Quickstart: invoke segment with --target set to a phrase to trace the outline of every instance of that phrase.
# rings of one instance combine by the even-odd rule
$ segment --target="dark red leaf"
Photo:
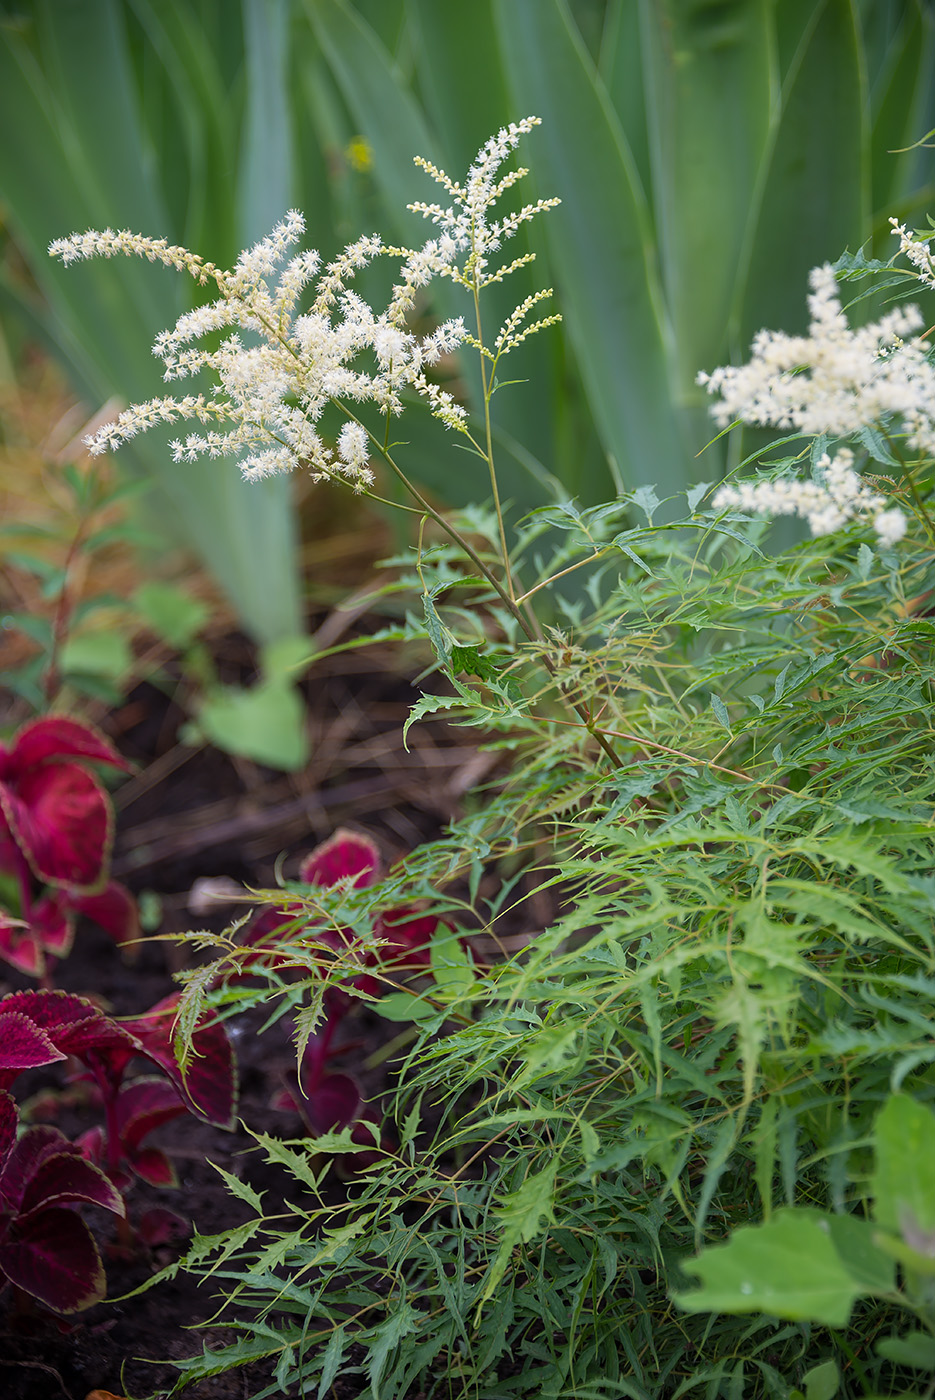
[[[377,846],[371,839],[345,828],[339,828],[329,839],[319,845],[305,858],[300,868],[300,880],[310,884],[325,887],[332,886],[348,878],[355,887],[366,888],[378,882],[381,871],[381,863]]]
[[[64,1060],[68,1057],[55,1046],[51,1037],[24,1012],[8,1007],[8,998],[0,1002],[0,1088],[6,1088],[24,1070]]]
[[[57,1153],[45,1158],[27,1183],[20,1205],[20,1220],[52,1207],[72,1203],[84,1203],[100,1207],[122,1216],[126,1214],[123,1199],[100,1169],[74,1150],[75,1144],[68,1144],[70,1151]]]
[[[101,1260],[89,1228],[74,1211],[64,1208],[54,1208],[12,1225],[6,1238],[0,1245],[0,1269],[12,1283],[54,1310],[64,1313],[79,1311],[104,1298],[106,1289],[106,1280]]]
[[[119,945],[130,943],[139,938],[140,930],[136,903],[130,892],[121,884],[112,880],[99,894],[73,895],[69,901],[73,909],[89,918],[106,932]]]
[[[191,1221],[164,1207],[154,1207],[143,1213],[137,1227],[137,1234],[140,1240],[149,1247],[157,1247],[188,1237],[192,1232]]]
[[[1,1178],[6,1161],[15,1142],[18,1123],[18,1111],[15,1101],[7,1093],[0,1091],[0,1176]]]
[[[97,1166],[101,1166],[104,1161],[106,1138],[103,1127],[99,1125],[95,1125],[73,1141],[80,1151],[83,1158]]]
[[[93,889],[104,880],[112,836],[111,808],[106,793],[94,776],[74,764],[51,763],[28,769],[19,776],[15,786],[0,782],[0,804],[12,834],[36,875],[45,882]]]
[[[59,1153],[81,1157],[81,1151],[56,1128],[50,1125],[36,1125],[28,1129],[15,1143],[7,1159],[0,1182],[0,1194],[14,1210],[19,1210],[28,1185],[44,1162]]]
[[[147,1078],[136,1079],[121,1090],[116,1107],[121,1143],[129,1155],[135,1151],[150,1131],[188,1111],[187,1107],[175,1085],[166,1079]]]
[[[275,1092],[270,1101],[269,1105],[273,1110],[297,1113],[301,1112],[298,1093],[286,1088],[281,1088]]]
[[[440,924],[447,928],[452,928],[446,921],[431,913],[425,914],[413,908],[400,908],[388,912],[377,919],[376,933],[388,942],[375,953],[375,959],[378,963],[389,964],[403,963],[407,966],[429,965],[431,961],[431,940]]]
[[[42,975],[45,969],[41,948],[30,927],[21,920],[13,918],[4,911],[0,911],[0,956],[7,962],[29,976],[38,977]]]
[[[131,1033],[103,1012],[89,1000],[58,990],[35,989],[12,993],[0,1001],[0,1012],[21,1011],[45,1031],[57,1049],[82,1059],[91,1051],[106,1057],[112,1051],[118,1059],[122,1052],[124,1064],[142,1051]]]
[[[39,719],[21,726],[8,753],[8,762],[11,766],[13,775],[17,777],[25,770],[44,763],[65,758],[80,758],[114,767],[128,773],[133,771],[132,765],[118,753],[104,737],[85,724],[65,717],[54,716]],[[10,777],[10,767],[2,777]]]
[[[178,1188],[179,1182],[174,1167],[167,1155],[160,1148],[148,1147],[136,1152],[128,1154],[128,1160],[133,1171],[140,1179],[157,1188]]]
[[[74,921],[69,915],[70,899],[61,891],[53,891],[38,901],[34,908],[31,923],[32,931],[43,951],[58,959],[66,957],[71,950],[74,934]]]
[[[142,1045],[144,1053],[165,1071],[194,1111],[216,1125],[227,1128],[233,1127],[236,1107],[236,1078],[233,1050],[224,1026],[213,1017],[205,1018],[192,1037],[193,1053],[183,1074],[178,1065],[172,1045],[172,1032],[180,994],[174,994],[155,1005],[145,1016],[124,1023]]]
[[[351,1124],[358,1118],[362,1100],[359,1088],[350,1076],[340,1073],[326,1074],[320,1081],[317,1087],[308,1097],[297,1100],[301,1115],[313,1136],[339,1130]]]

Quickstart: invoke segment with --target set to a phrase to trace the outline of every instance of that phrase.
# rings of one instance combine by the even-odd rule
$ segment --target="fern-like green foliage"
[[[781,1233],[792,1206],[824,1212],[850,1240],[866,1212],[873,1125],[893,1086],[922,1105],[935,1103],[935,932],[935,764],[932,757],[932,555],[925,541],[874,553],[854,528],[771,557],[757,546],[764,526],[705,514],[697,491],[682,522],[653,528],[654,501],[645,493],[596,511],[552,507],[531,531],[527,576],[540,548],[542,577],[579,564],[547,637],[554,675],[494,620],[479,581],[457,582],[448,554],[421,560],[421,583],[432,602],[437,667],[458,682],[451,703],[513,753],[509,784],[477,796],[474,808],[443,840],[419,850],[377,890],[316,892],[314,916],[366,931],[374,905],[430,895],[439,911],[472,908],[495,938],[526,912],[510,870],[552,893],[559,914],[516,955],[427,985],[412,1000],[413,1037],[396,1066],[393,1131],[338,1205],[322,1185],[331,1157],[365,1149],[345,1134],[307,1144],[257,1140],[306,1193],[288,1219],[257,1217],[243,1233],[196,1240],[185,1267],[213,1274],[227,1298],[234,1342],[179,1365],[182,1383],[267,1356],[271,1383],[255,1395],[326,1394],[337,1377],[355,1378],[367,1400],[400,1400],[417,1390],[434,1397],[628,1397],[880,1395],[903,1387],[905,1350],[873,1346],[898,1324],[898,1297],[884,1287],[868,1305],[852,1287],[845,1306],[782,1314],[790,1320],[679,1308],[692,1297],[686,1264],[697,1252],[756,1222]],[[568,698],[590,707],[621,761],[597,769],[587,728],[569,721]],[[502,893],[485,906],[479,889],[491,869],[502,873]],[[523,704],[513,704],[504,674],[524,673]],[[483,616],[500,637],[484,666]],[[347,983],[353,953],[324,975]],[[394,1022],[406,1014],[397,995],[386,1006]]]

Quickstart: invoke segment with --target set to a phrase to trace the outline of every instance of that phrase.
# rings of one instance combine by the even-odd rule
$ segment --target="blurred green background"
[[[495,399],[500,464],[514,516],[558,494],[596,502],[623,485],[655,484],[660,496],[721,474],[727,464],[720,442],[697,457],[712,435],[696,372],[740,357],[759,326],[804,329],[807,270],[850,247],[890,257],[889,214],[918,225],[934,202],[932,151],[915,145],[935,124],[935,15],[930,0],[298,0],[5,0],[0,8],[1,367],[10,376],[25,341],[37,341],[60,359],[91,412],[113,396],[129,402],[164,392],[151,341],[189,305],[195,289],[179,274],[130,261],[92,262],[66,270],[45,253],[51,239],[107,224],[167,237],[226,265],[294,205],[307,215],[309,242],[327,258],[362,231],[419,244],[427,229],[404,205],[438,192],[411,163],[418,152],[460,177],[485,139],[504,123],[532,112],[544,121],[521,147],[524,199],[558,194],[564,203],[519,236],[539,257],[494,293],[489,325],[537,286],[551,285],[564,323],[518,350],[509,377],[523,381]],[[155,480],[147,499],[168,535],[196,549],[258,641],[297,633],[302,625],[296,530],[288,480],[245,486],[230,465],[173,465],[161,437],[151,434],[120,454],[131,471]],[[468,470],[453,470],[438,428],[415,415],[405,429],[412,473],[442,501],[461,505],[476,491]],[[444,287],[426,316],[460,313]]]

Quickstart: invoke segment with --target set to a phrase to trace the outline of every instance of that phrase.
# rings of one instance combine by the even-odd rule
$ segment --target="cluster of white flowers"
[[[314,251],[287,256],[304,231],[304,218],[291,210],[266,238],[241,254],[233,270],[224,273],[181,249],[135,235],[91,232],[52,245],[51,251],[67,262],[101,253],[138,252],[217,283],[218,300],[183,314],[173,328],[158,335],[153,352],[163,360],[165,380],[182,379],[206,369],[216,372],[220,391],[213,397],[164,398],[133,406],[87,440],[94,455],[114,448],[157,423],[193,417],[223,425],[228,431],[193,432],[171,444],[174,461],[193,461],[200,456],[238,455],[244,476],[255,480],[305,464],[318,479],[341,475],[359,490],[371,482],[365,429],[353,421],[346,426],[335,453],[321,438],[316,426],[328,401],[339,399],[376,403],[385,413],[401,412],[401,393],[409,385],[425,393],[424,367],[460,343],[465,331],[461,321],[450,321],[421,340],[406,329],[402,311],[407,299],[396,290],[390,308],[379,316],[345,284],[383,250],[379,238],[365,237],[352,244],[322,272],[310,310],[294,315],[302,292],[319,274],[320,258]],[[461,426],[465,412],[445,391],[434,385],[426,396],[433,410],[448,426]],[[212,331],[232,329],[216,350],[197,349],[191,343]],[[350,363],[369,349],[377,369],[351,369]],[[411,259],[403,267],[404,287],[408,285]]]
[[[930,239],[919,239],[894,217],[889,219],[894,235],[900,238],[900,252],[905,255],[917,270],[917,274],[920,281],[931,287],[935,287],[935,267],[929,245]]]
[[[737,509],[746,513],[771,516],[796,516],[807,521],[814,536],[830,534],[854,519],[872,524],[882,545],[890,546],[903,537],[907,523],[903,512],[897,508],[887,508],[885,498],[870,490],[855,470],[853,452],[841,447],[833,459],[825,452],[815,465],[820,475],[817,480],[805,481],[795,478],[741,482],[720,487],[711,501],[715,510]]]
[[[763,330],[754,338],[751,359],[747,365],[722,367],[697,378],[710,394],[720,396],[710,411],[721,427],[736,420],[814,435],[845,437],[865,427],[899,420],[908,445],[926,454],[935,456],[935,369],[928,361],[928,347],[921,338],[912,336],[925,322],[916,306],[897,307],[876,322],[852,330],[842,309],[835,276],[830,264],[811,271],[809,304],[811,323],[807,337]]]
[[[466,430],[466,411],[424,371],[469,338],[460,317],[420,338],[408,330],[406,321],[419,289],[437,276],[448,276],[473,288],[482,285],[486,255],[535,213],[559,201],[540,201],[499,222],[487,223],[487,209],[526,171],[514,171],[495,184],[496,169],[539,119],[530,118],[505,128],[481,150],[463,188],[423,160],[416,161],[452,192],[460,212],[413,205],[441,226],[443,232],[418,249],[386,248],[377,236],[359,239],[322,270],[317,251],[288,255],[306,229],[302,214],[291,210],[266,238],[242,253],[233,269],[225,272],[185,249],[126,231],[91,231],[54,242],[48,251],[66,264],[90,257],[133,253],[190,273],[201,284],[216,283],[219,299],[181,315],[174,327],[159,334],[153,349],[164,364],[165,380],[183,379],[208,369],[216,374],[220,388],[214,396],[164,397],[130,407],[86,441],[93,455],[116,447],[158,423],[189,417],[224,428],[192,433],[170,444],[174,460],[237,455],[244,475],[252,480],[305,465],[317,479],[342,476],[358,490],[371,482],[367,432],[345,404],[371,402],[387,415],[401,412],[403,390],[415,390],[448,428]],[[356,273],[383,252],[401,258],[401,270],[386,310],[379,315],[347,285]],[[333,451],[323,440],[316,426],[327,403],[339,400],[350,416]],[[206,350],[192,344],[210,332],[229,331],[217,349]],[[296,315],[302,292],[315,282],[315,294],[309,310]],[[510,320],[506,349],[537,327],[519,333],[518,321]],[[367,352],[372,363],[361,369],[358,359]],[[489,280],[498,280],[510,269],[502,269]]]
[[[489,258],[525,223],[562,202],[557,198],[539,200],[501,218],[490,220],[489,212],[504,193],[530,172],[521,166],[497,181],[495,177],[500,166],[526,133],[542,123],[540,118],[529,117],[500,129],[481,149],[463,184],[456,183],[442,170],[419,156],[415,162],[452,196],[453,203],[445,208],[437,203],[414,202],[406,207],[421,214],[442,230],[436,246],[450,264],[441,272],[475,292],[505,278],[510,273],[535,259],[533,252],[521,256],[504,266],[490,270]],[[553,292],[549,289],[536,293],[515,310],[496,338],[497,351],[502,355],[533,333],[562,319],[557,315],[546,317],[518,332],[518,325],[531,308]],[[461,267],[456,258],[466,250],[468,255]]]

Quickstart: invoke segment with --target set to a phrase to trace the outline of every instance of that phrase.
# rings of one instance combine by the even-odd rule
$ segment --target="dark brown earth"
[[[295,876],[300,857],[342,823],[373,835],[388,862],[434,835],[456,814],[464,794],[491,774],[492,759],[473,748],[470,734],[433,721],[414,727],[408,753],[401,747],[401,723],[418,693],[381,648],[333,656],[314,668],[306,685],[313,756],[306,771],[287,776],[209,749],[193,750],[177,743],[182,711],[155,686],[143,683],[101,724],[140,770],[119,791],[113,873],[146,899],[160,899],[163,933],[223,925],[243,908],[199,900],[199,881],[224,879],[257,888],[275,885],[277,860],[287,876]],[[166,1393],[177,1373],[161,1362],[193,1353],[224,1336],[210,1320],[218,1308],[209,1285],[199,1289],[184,1274],[134,1298],[120,1299],[180,1253],[184,1240],[121,1258],[103,1217],[99,1241],[107,1264],[109,1300],[65,1321],[41,1309],[23,1313],[4,1292],[0,1297],[0,1394],[10,1400],[86,1400],[96,1389],[131,1398]],[[246,1208],[230,1196],[210,1162],[244,1178],[274,1201],[295,1188],[260,1158],[244,1126],[228,1134],[190,1116],[159,1129],[152,1139],[173,1156],[182,1190],[161,1192],[138,1184],[128,1202],[131,1221],[158,1205],[179,1213],[202,1234],[216,1233],[246,1219]],[[91,993],[118,1016],[141,1012],[173,989],[171,970],[184,964],[186,949],[151,940],[130,965],[105,935],[88,925],[80,929],[72,955],[56,970],[56,985],[77,993]],[[286,1030],[275,1028],[262,1037],[233,1025],[241,1074],[240,1119],[253,1129],[290,1139],[301,1131],[296,1115],[269,1106],[293,1061]],[[259,1367],[214,1378],[184,1392],[195,1400],[241,1400],[270,1380]],[[358,1044],[344,1066],[356,1073],[385,1037],[386,1023],[364,1013],[352,1031]],[[244,676],[250,669],[250,653],[238,639],[227,639],[222,652],[227,674]],[[70,1137],[96,1122],[93,1111],[73,1105],[61,1108],[57,1122]],[[20,1100],[53,1080],[24,1079],[13,1088]],[[0,974],[0,995],[28,983],[8,970]],[[363,1074],[365,1093],[379,1093],[379,1083]],[[356,1392],[335,1388],[337,1400]]]

